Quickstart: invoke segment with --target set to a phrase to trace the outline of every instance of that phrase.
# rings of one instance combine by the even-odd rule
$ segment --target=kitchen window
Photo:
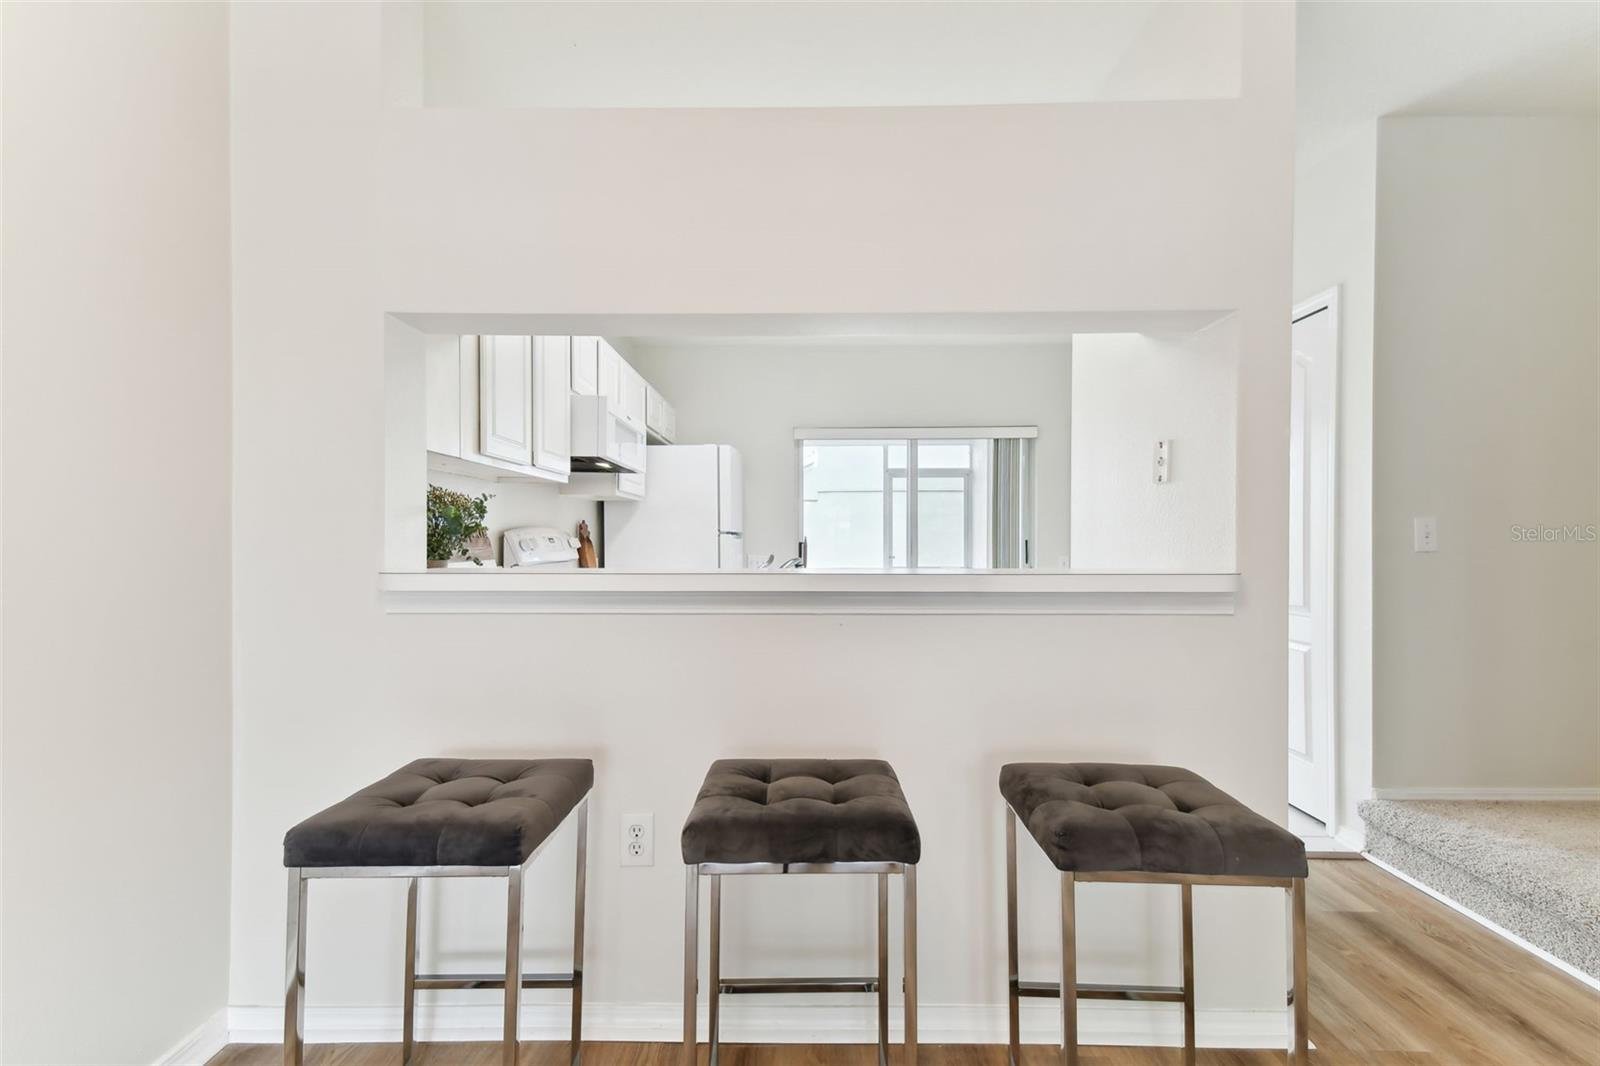
[[[1031,460],[1034,428],[959,428],[904,430],[855,429],[801,430],[796,433],[800,477],[800,531],[807,566],[814,569],[931,569],[1015,568],[1031,566],[1032,479]]]

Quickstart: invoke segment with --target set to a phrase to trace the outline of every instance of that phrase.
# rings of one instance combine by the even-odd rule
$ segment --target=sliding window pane
[[[968,567],[967,477],[919,476],[917,483],[917,567]],[[926,452],[919,448],[919,458]]]
[[[815,568],[879,568],[885,565],[884,497],[886,476],[885,447],[882,442],[819,441],[806,443],[802,453],[803,532],[808,546],[808,565]]]

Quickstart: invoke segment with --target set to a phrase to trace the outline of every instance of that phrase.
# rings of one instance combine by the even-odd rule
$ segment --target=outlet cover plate
[[[621,821],[620,844],[620,865],[625,866],[654,866],[654,852],[653,813],[633,813],[623,815]]]

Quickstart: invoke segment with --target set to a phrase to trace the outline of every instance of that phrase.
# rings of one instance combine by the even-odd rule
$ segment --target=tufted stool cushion
[[[921,838],[895,773],[887,762],[870,760],[784,759],[780,760],[718,760],[712,764],[681,834],[684,863],[770,863],[919,862]]]
[[[549,759],[539,760],[421,758],[290,829],[284,840],[285,867],[378,866],[514,866],[522,864],[589,792],[593,782],[593,763],[586,759]]]
[[[1168,766],[1083,763],[1019,763],[1002,766],[999,783],[1001,794],[1058,869],[1090,872],[1121,871],[1296,878],[1308,876],[1304,842],[1188,770]]]

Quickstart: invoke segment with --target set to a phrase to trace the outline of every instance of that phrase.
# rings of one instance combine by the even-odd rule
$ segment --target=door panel
[[[484,455],[525,466],[532,464],[532,338],[527,336],[483,336],[480,340],[480,448]]]
[[[1333,418],[1336,383],[1336,310],[1330,307],[1301,318],[1293,324],[1290,382],[1288,620],[1288,690],[1286,694],[1288,737],[1288,797],[1291,805],[1326,823],[1331,812],[1333,689],[1332,608]]]
[[[1289,718],[1288,745],[1291,758],[1297,758],[1308,761],[1313,761],[1310,689],[1310,677],[1311,647],[1291,640],[1289,644],[1288,667],[1289,695]]]
[[[600,338],[593,336],[576,336],[571,338],[572,345],[570,379],[570,388],[573,393],[580,395],[599,395],[599,350]]]
[[[1290,609],[1309,610],[1307,580],[1310,567],[1308,556],[1310,546],[1307,536],[1307,488],[1306,465],[1308,454],[1306,444],[1308,359],[1297,352],[1293,355],[1291,371],[1289,459],[1290,465],[1289,494],[1289,573],[1288,588]]]
[[[534,373],[534,416],[532,457],[533,465],[542,469],[564,474],[570,472],[571,431],[570,370],[572,364],[570,336],[542,336],[537,339]]]

